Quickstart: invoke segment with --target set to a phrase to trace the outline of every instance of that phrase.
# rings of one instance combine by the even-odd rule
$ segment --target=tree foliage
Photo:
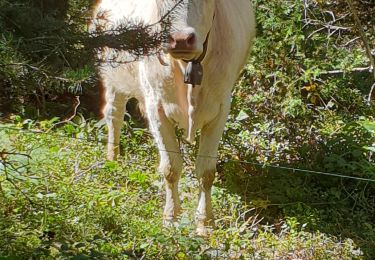
[[[344,1],[270,1],[256,0],[255,4],[257,9],[258,35],[250,60],[234,93],[232,114],[225,134],[223,148],[222,178],[225,184],[246,197],[257,197],[264,208],[269,204],[282,204],[300,201],[301,205],[279,207],[284,214],[302,217],[305,221],[311,213],[315,220],[309,219],[313,227],[319,217],[319,225],[314,227],[342,235],[351,233],[355,230],[362,234],[373,234],[375,208],[374,201],[375,187],[373,183],[360,182],[327,177],[312,173],[300,179],[296,176],[302,172],[293,173],[275,167],[267,168],[268,164],[375,179],[375,159],[373,154],[375,141],[374,100],[370,97],[372,87],[375,82],[370,60],[348,4]],[[356,1],[355,7],[359,13],[360,21],[369,44],[374,49],[375,22],[374,17],[368,15],[375,7],[372,2]],[[246,164],[224,163],[233,158],[264,164],[265,169]],[[371,254],[375,239],[373,235],[361,238]],[[323,203],[323,206],[314,206],[308,203]],[[260,169],[267,177],[258,176]],[[243,172],[251,173],[253,179]],[[333,202],[328,207],[326,202]]]

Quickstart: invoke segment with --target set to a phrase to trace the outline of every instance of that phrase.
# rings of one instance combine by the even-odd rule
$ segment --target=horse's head
[[[193,60],[197,59],[204,51],[204,45],[211,29],[215,10],[215,0],[159,0],[159,14],[162,16],[170,12],[171,30],[169,36],[169,41],[166,47],[167,51],[176,59]]]

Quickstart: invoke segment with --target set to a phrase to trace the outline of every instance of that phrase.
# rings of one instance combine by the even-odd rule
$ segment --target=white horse
[[[175,135],[175,127],[183,128],[187,141],[193,141],[197,130],[201,130],[198,155],[196,159],[196,175],[199,181],[199,199],[196,217],[198,234],[206,235],[214,219],[211,202],[211,189],[215,176],[217,151],[230,108],[231,92],[241,70],[248,57],[248,53],[255,34],[255,24],[253,11],[249,0],[102,0],[97,4],[94,14],[94,24],[100,23],[98,16],[105,14],[106,23],[101,26],[112,26],[130,20],[143,21],[146,25],[158,22],[168,11],[172,10],[170,38],[163,54],[143,58],[139,61],[114,67],[109,64],[103,64],[98,68],[105,90],[106,103],[104,113],[108,127],[108,159],[115,160],[119,150],[120,129],[122,125],[127,99],[135,97],[144,108],[150,129],[155,139],[160,155],[159,171],[165,176],[166,200],[164,212],[164,222],[167,223],[175,220],[180,211],[180,203],[178,191],[178,184],[182,167],[180,148]],[[112,55],[111,50],[107,48],[100,55],[105,57]],[[126,52],[119,54],[127,57]]]

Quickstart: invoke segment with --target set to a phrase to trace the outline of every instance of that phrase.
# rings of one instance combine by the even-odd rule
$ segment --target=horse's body
[[[211,203],[211,188],[216,170],[216,159],[219,143],[230,108],[231,92],[239,73],[247,58],[251,43],[255,35],[255,20],[249,0],[205,0],[190,0],[183,3],[186,8],[181,7],[176,9],[175,20],[172,19],[171,41],[167,55],[146,57],[139,61],[114,67],[109,64],[102,64],[99,70],[105,90],[106,104],[104,111],[109,130],[108,151],[108,159],[114,159],[118,152],[120,130],[125,110],[126,101],[134,96],[145,109],[145,113],[160,153],[160,163],[159,170],[164,174],[166,182],[166,202],[164,217],[166,221],[174,220],[180,209],[177,186],[182,168],[182,160],[175,134],[175,126],[183,129],[187,140],[194,141],[196,130],[201,130],[198,155],[196,162],[196,172],[200,185],[199,205],[197,210],[198,232],[204,234],[213,217]],[[125,20],[140,20],[147,24],[155,23],[178,1],[164,0],[101,0],[96,9],[96,13],[104,11],[107,21],[110,21],[112,26]],[[199,87],[184,83],[184,74],[187,63],[183,60],[194,60],[204,52],[205,41],[207,48],[202,62],[203,72],[203,79]],[[169,64],[169,67],[162,64],[161,59]],[[106,55],[107,49],[101,55]]]

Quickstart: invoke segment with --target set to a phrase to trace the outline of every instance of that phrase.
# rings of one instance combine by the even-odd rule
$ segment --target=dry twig
[[[346,0],[347,3],[352,13],[355,23],[356,28],[358,32],[365,47],[366,53],[368,58],[370,62],[370,70],[372,70],[372,72],[374,83],[372,86],[368,96],[368,103],[372,102],[371,101],[373,91],[375,87],[375,62],[368,39],[364,31],[363,27],[359,18],[358,13],[352,1],[353,0]]]

